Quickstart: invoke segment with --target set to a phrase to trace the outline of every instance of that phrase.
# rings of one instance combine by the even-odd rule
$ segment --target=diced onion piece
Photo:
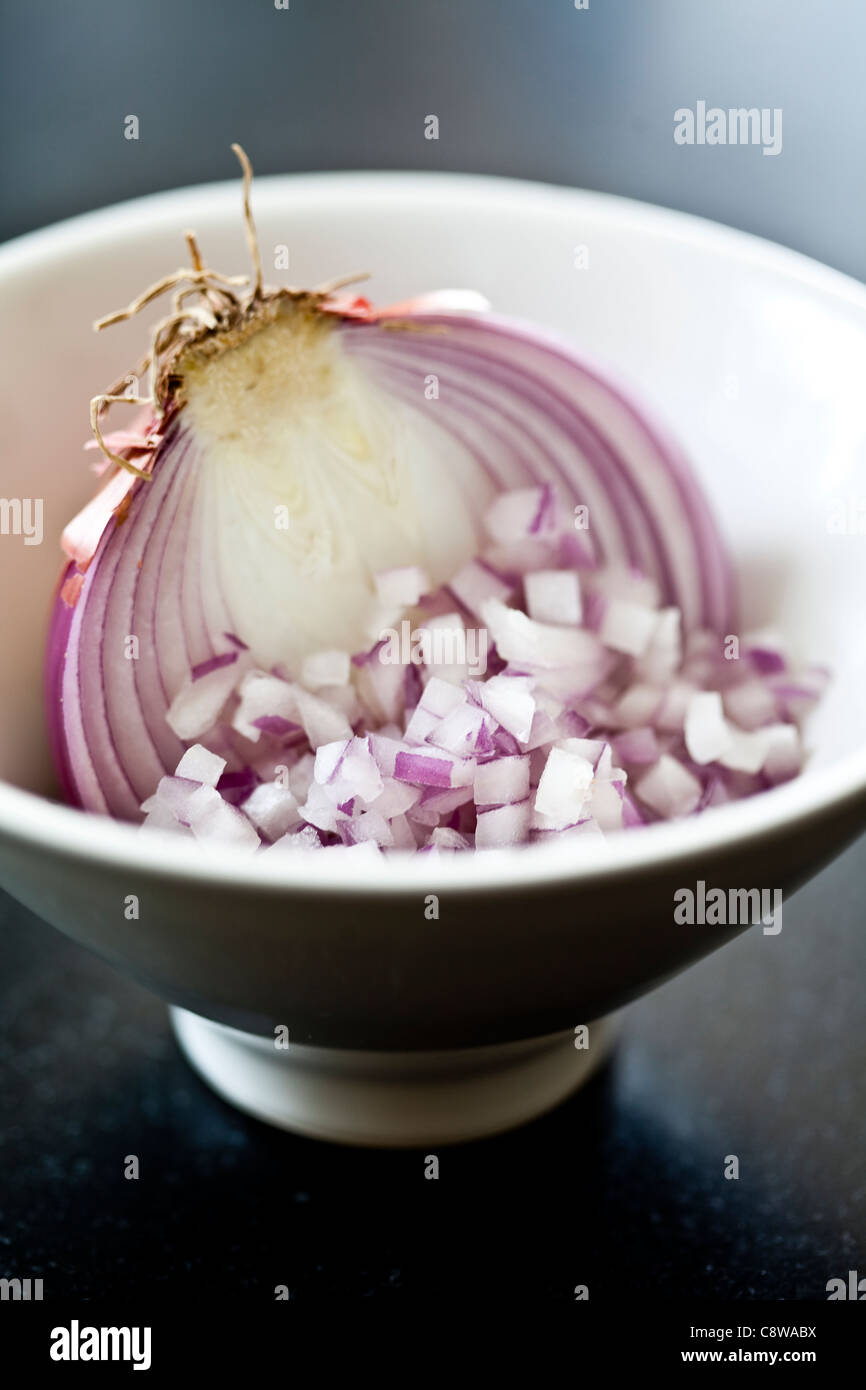
[[[576,571],[556,570],[540,570],[525,575],[524,588],[529,616],[538,622],[566,625],[577,625],[581,620],[582,613],[579,580]]]
[[[595,774],[599,774],[599,765],[605,753],[607,768],[610,768],[610,746],[604,740],[579,737],[569,737],[557,742],[556,746],[586,759],[591,765]]]
[[[447,758],[412,752],[401,751],[396,754],[394,773],[396,780],[422,786],[450,788],[452,783],[453,762]]]
[[[679,668],[682,660],[681,614],[678,608],[668,607],[658,613],[650,640],[645,650],[636,663],[636,673],[639,678],[654,684],[662,684],[671,679]]]
[[[655,731],[650,727],[639,727],[617,735],[614,744],[614,751],[618,762],[629,765],[650,765],[656,762],[660,755],[659,743]]]
[[[337,650],[324,650],[306,656],[303,661],[301,671],[301,682],[308,690],[316,692],[326,687],[348,685],[351,666],[349,652]]]
[[[343,715],[327,702],[319,697],[299,688],[297,692],[297,702],[299,717],[305,733],[311,745],[316,748],[321,744],[352,736],[351,726]]]
[[[417,826],[432,827],[440,823],[443,817],[448,817],[460,807],[472,801],[472,786],[459,786],[448,789],[426,788],[418,804],[407,813],[408,820]]]
[[[692,695],[687,708],[684,724],[685,747],[694,763],[703,764],[718,761],[732,745],[732,734],[723,712],[722,697],[718,691],[700,691]]]
[[[226,760],[216,755],[200,744],[195,744],[186,751],[177,766],[175,773],[176,777],[188,778],[215,788],[226,766]]]
[[[318,747],[316,751],[313,775],[316,781],[321,785],[326,785],[334,778],[349,748],[351,739],[345,738]]]
[[[381,772],[387,777],[393,777],[397,754],[405,750],[405,746],[401,740],[392,737],[381,733],[370,733],[370,740],[371,751]]]
[[[466,704],[466,694],[464,690],[434,675],[427,683],[417,707],[429,712],[438,719],[443,719],[457,709]]]
[[[390,825],[393,838],[393,848],[413,852],[418,849],[420,838],[420,833],[417,837],[404,813],[391,818]]]
[[[341,825],[340,831],[346,844],[353,845],[371,842],[380,848],[393,847],[393,835],[388,822],[377,809],[369,809]]]
[[[474,559],[461,569],[450,581],[448,587],[461,604],[477,619],[482,619],[482,612],[484,603],[494,598],[500,601],[507,599],[513,593],[514,586],[482,561]]]
[[[612,710],[613,721],[617,726],[627,729],[637,728],[652,723],[657,719],[666,693],[658,687],[638,682],[627,689],[617,701]]]
[[[476,706],[463,703],[437,722],[427,737],[428,742],[448,752],[461,756],[471,754],[477,748],[485,717],[482,711]]]
[[[349,812],[342,809],[331,793],[331,788],[313,782],[308,789],[306,800],[300,809],[303,818],[318,829],[330,832],[336,832],[338,823],[349,818]]]
[[[614,563],[593,572],[591,579],[592,592],[608,602],[619,600],[654,610],[658,608],[660,597],[659,588],[656,581],[632,568],[624,567]]]
[[[317,850],[323,848],[322,842],[316,830],[310,824],[297,831],[291,831],[281,837],[269,847],[267,852],[288,850],[295,853],[306,850]]]
[[[355,737],[351,740],[339,741],[317,749],[314,773],[316,783],[328,788],[330,798],[335,805],[341,806],[347,802],[357,800],[369,804],[381,794],[384,784],[382,773],[373,753],[369,737]]]
[[[726,689],[723,693],[723,702],[727,716],[743,729],[753,730],[770,723],[777,717],[777,703],[775,694],[759,676],[741,682]]]
[[[315,757],[311,754],[306,754],[289,770],[288,777],[289,787],[299,802],[304,801],[314,780]]]
[[[767,750],[762,769],[763,773],[771,783],[776,784],[790,779],[800,772],[802,765],[803,753],[800,735],[796,725],[777,723],[762,729]]]
[[[498,759],[480,765],[476,768],[474,782],[474,800],[478,806],[496,806],[522,802],[529,796],[530,782],[529,756],[512,756]]]
[[[763,766],[769,747],[765,729],[743,731],[730,726],[730,742],[718,759],[719,763],[730,770],[750,774],[757,774]]]
[[[257,787],[242,804],[240,809],[262,835],[273,841],[277,840],[290,829],[303,823],[296,798],[288,788],[284,788],[272,782],[266,782]]]
[[[765,676],[780,673],[787,669],[788,661],[784,645],[777,633],[772,630],[765,630],[744,635],[741,645],[741,656],[746,658],[755,670]]]
[[[657,624],[657,614],[651,609],[636,603],[617,598],[609,601],[605,609],[599,633],[602,643],[612,650],[635,657],[641,657],[646,652]]]
[[[154,797],[150,799],[154,804],[147,809],[143,825],[150,829],[163,830],[190,837],[192,833],[188,825],[181,823],[167,805],[160,802],[158,798]]]
[[[155,795],[143,804],[142,809],[146,809],[148,813],[156,810],[159,805],[166,808],[181,822],[188,825],[190,821],[192,798],[202,785],[199,781],[177,776],[169,776],[161,778]]]
[[[257,721],[274,716],[289,723],[300,722],[297,687],[265,671],[251,670],[244,677],[239,688],[239,705],[232,721],[232,728],[254,742],[259,742],[263,729]]]
[[[400,782],[390,777],[384,780],[381,792],[372,800],[371,807],[389,820],[403,815],[419,802],[422,793],[419,788],[410,784]]]
[[[357,798],[368,804],[376,800],[382,792],[384,785],[382,774],[371,751],[369,737],[354,737],[339,767],[335,780],[348,797]]]
[[[505,675],[492,677],[480,686],[479,693],[482,705],[497,722],[520,742],[524,742],[529,738],[536,706],[535,700],[530,691],[531,679]]]
[[[199,792],[212,792],[212,796],[200,804],[189,823],[196,838],[220,845],[231,845],[246,853],[253,853],[260,844],[259,836],[249,819],[237,808],[229,804],[214,789],[202,787]]]
[[[385,607],[395,609],[398,613],[417,606],[422,595],[428,593],[431,587],[429,578],[423,570],[416,566],[404,566],[377,572],[374,577],[377,598]]]
[[[381,855],[381,850],[373,839],[357,843],[345,845],[338,845],[333,847],[333,852],[338,853],[356,860],[377,862]]]
[[[530,802],[527,800],[520,803],[506,805],[478,813],[475,837],[475,846],[477,850],[500,848],[518,844],[525,840],[529,829],[531,809]]]
[[[697,687],[691,682],[677,678],[670,683],[665,691],[654,721],[658,730],[666,732],[679,732],[683,730],[686,713]]]
[[[606,832],[621,829],[623,822],[623,798],[624,782],[596,778],[593,783],[588,805],[591,817],[600,829]]]
[[[488,599],[482,606],[482,617],[503,660],[533,667],[550,668],[563,667],[598,670],[599,675],[603,669],[603,655],[599,641],[594,635],[582,629],[572,629],[535,622],[519,610],[508,607],[497,599]]]
[[[166,714],[166,722],[179,739],[188,742],[199,738],[213,728],[237,682],[237,671],[234,665],[226,665],[217,668],[195,680],[191,678],[183,685],[171,703]]]
[[[700,781],[674,757],[664,753],[656,764],[635,783],[635,791],[641,800],[660,816],[673,819],[685,816],[695,811],[701,799],[702,789]]]
[[[593,779],[593,767],[591,762],[577,751],[561,747],[555,747],[550,750],[535,796],[535,811],[547,818],[551,828],[563,828],[577,822],[589,794]]]
[[[376,720],[390,722],[399,719],[404,709],[405,701],[405,669],[398,663],[384,663],[377,657],[358,671],[356,678],[359,694]]]
[[[447,827],[436,827],[432,832],[430,839],[430,844],[433,848],[443,851],[457,851],[471,848],[471,843],[467,837],[459,832]]]

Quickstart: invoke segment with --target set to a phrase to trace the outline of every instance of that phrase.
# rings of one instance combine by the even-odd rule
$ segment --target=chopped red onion
[[[514,569],[514,592],[522,584],[531,615],[509,606],[495,593],[479,601],[505,669],[484,676],[455,678],[452,662],[423,664],[423,686],[407,684],[405,667],[382,662],[382,645],[350,659],[347,652],[322,650],[305,659],[299,683],[240,664],[233,690],[222,686],[208,746],[194,744],[143,806],[146,825],[254,848],[260,836],[282,849],[321,848],[323,834],[332,848],[431,852],[505,847],[565,834],[587,840],[656,819],[682,817],[795,776],[804,759],[799,729],[778,716],[784,701],[815,703],[825,675],[780,673],[774,660],[763,677],[751,659],[737,668],[724,661],[719,636],[697,628],[682,642],[679,609],[653,607],[656,592],[631,569],[582,571]],[[555,524],[556,507],[539,492],[498,508],[495,526],[513,547],[517,529]],[[423,586],[417,571],[390,571],[380,596],[409,603]],[[254,765],[226,772],[226,729],[256,748]],[[600,604],[598,636],[581,626],[580,581],[585,573]],[[442,591],[421,631],[464,630]],[[384,721],[379,675],[396,669],[394,716]],[[217,662],[183,691],[224,678],[227,663]]]

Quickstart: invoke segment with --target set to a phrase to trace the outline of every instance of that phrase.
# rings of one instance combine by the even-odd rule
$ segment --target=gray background
[[[3,0],[0,54],[0,163],[3,194],[0,239],[84,210],[154,190],[235,176],[230,141],[244,143],[260,173],[343,168],[431,168],[492,172],[611,191],[701,214],[789,244],[856,275],[866,270],[866,129],[863,74],[866,67],[866,5],[856,0],[591,0],[588,12],[576,12],[572,0],[291,0],[288,12],[265,0]],[[725,107],[783,108],[783,151],[773,159],[753,150],[681,148],[673,143],[673,112],[700,99]],[[123,118],[132,112],[141,118],[140,141],[123,139]],[[439,142],[423,139],[423,118],[432,112],[441,118]]]
[[[866,1266],[866,1083],[864,1079],[866,843],[860,843],[786,906],[782,936],[747,935],[631,1009],[616,1064],[592,1089],[535,1127],[456,1156],[448,1196],[425,1208],[407,1156],[352,1156],[269,1133],[229,1111],[195,1080],[177,1056],[160,1006],[2,899],[0,982],[4,1189],[0,1237],[10,1263],[47,1278],[51,1292],[218,1286],[254,1290],[283,1272],[273,1243],[292,1247],[292,1286],[310,1296],[392,1293],[476,1275],[556,1298],[580,1281],[612,1296],[823,1298],[826,1280]],[[858,276],[866,274],[864,63],[866,8],[859,0],[593,0],[585,13],[566,0],[293,0],[287,13],[265,0],[47,0],[3,6],[0,48],[0,238],[142,192],[236,175],[229,141],[243,142],[260,172],[371,167],[489,171],[613,191],[705,215],[786,243]],[[674,109],[707,104],[783,108],[783,152],[774,159],[752,149],[683,149],[672,142]],[[131,1202],[114,1181],[115,1152],[148,1152],[150,1181]],[[724,1155],[740,1155],[740,1182],[723,1181]],[[141,140],[123,139],[124,116],[139,115]],[[439,142],[423,139],[424,116],[441,119]],[[222,1243],[215,1237],[208,1192],[219,1198]],[[369,1212],[348,1201],[361,1182]]]

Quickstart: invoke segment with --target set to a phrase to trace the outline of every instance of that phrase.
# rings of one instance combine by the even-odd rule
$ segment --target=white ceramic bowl
[[[60,560],[57,544],[63,523],[91,492],[83,454],[88,399],[137,355],[141,323],[92,336],[90,322],[184,259],[183,229],[195,226],[212,265],[245,267],[236,183],[165,194],[77,219],[0,248],[0,338],[3,434],[2,495],[44,499],[44,542],[28,547],[20,536],[0,536],[0,879],[21,902],[176,1005],[177,1033],[195,1064],[222,1093],[255,1114],[305,1132],[361,1143],[434,1143],[490,1132],[540,1112],[578,1084],[603,1053],[606,1027],[592,1027],[588,1052],[574,1048],[574,1027],[602,1017],[730,938],[731,929],[675,924],[673,892],[693,885],[794,889],[861,831],[866,811],[866,701],[863,697],[866,534],[857,534],[858,504],[866,500],[866,291],[853,281],[780,248],[682,215],[595,194],[472,176],[351,173],[261,180],[253,195],[262,246],[289,245],[292,283],[304,284],[363,267],[376,272],[370,293],[382,304],[438,286],[474,286],[500,311],[545,325],[608,366],[666,419],[683,442],[721,520],[742,579],[743,630],[773,622],[803,656],[831,664],[836,679],[809,729],[814,752],[804,776],[765,795],[688,820],[610,837],[599,857],[577,858],[569,845],[369,865],[312,855],[308,862],[245,859],[81,814],[55,803],[42,717],[40,672],[46,616]],[[289,1049],[274,1048],[275,1026],[289,1028]],[[140,900],[137,921],[124,915],[129,894]],[[437,894],[438,920],[424,905]]]

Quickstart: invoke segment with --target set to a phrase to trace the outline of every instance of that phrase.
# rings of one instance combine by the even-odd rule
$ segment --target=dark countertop
[[[571,1299],[576,1284],[588,1284],[591,1299],[823,1299],[828,1279],[866,1268],[866,994],[866,937],[862,897],[866,871],[866,842],[861,842],[787,904],[780,937],[749,933],[630,1008],[615,1059],[587,1089],[544,1119],[504,1137],[442,1151],[439,1182],[424,1180],[423,1153],[343,1149],[289,1136],[234,1113],[193,1074],[177,1050],[163,1005],[7,899],[0,904],[0,1274],[44,1279],[44,1296],[272,1297],[278,1283],[300,1299],[436,1293],[455,1298],[498,1287],[524,1298]],[[124,1179],[124,1160],[133,1153],[140,1159],[140,1180]],[[722,1176],[728,1154],[739,1156],[739,1180]]]

